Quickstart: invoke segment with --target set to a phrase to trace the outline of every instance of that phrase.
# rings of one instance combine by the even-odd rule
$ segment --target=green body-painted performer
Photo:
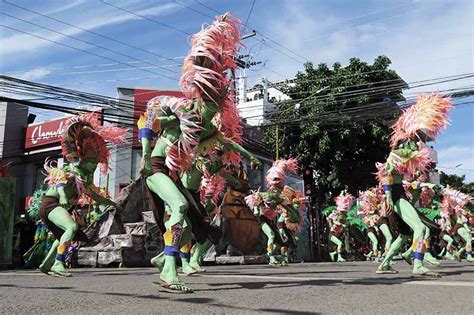
[[[289,159],[287,160],[281,159],[274,162],[272,167],[268,171],[266,175],[267,192],[255,192],[245,198],[247,205],[254,211],[254,215],[260,219],[261,229],[267,238],[267,254],[269,258],[269,264],[273,267],[284,265],[288,265],[288,258],[287,254],[288,244],[291,238],[284,232],[285,218],[281,218],[280,226],[274,223],[280,211],[285,207],[285,212],[290,214],[293,210],[287,207],[293,207],[293,201],[287,200],[282,193],[285,189],[285,173],[288,172],[295,174],[297,172],[298,164],[296,159]],[[281,263],[274,255],[277,244],[280,248],[283,255],[283,260]]]
[[[342,255],[344,249],[345,237],[346,233],[348,233],[348,224],[347,213],[352,206],[355,202],[355,198],[350,194],[343,191],[340,195],[335,198],[336,208],[327,218],[328,223],[330,227],[329,237],[329,241],[333,243],[336,247],[336,250],[329,253],[332,261],[345,262],[345,260]],[[337,260],[335,259],[337,254]]]
[[[454,244],[454,239],[452,236],[452,230],[451,217],[442,217],[437,221],[440,226],[441,230],[439,237],[440,241],[441,252],[439,256],[444,259],[451,260],[456,260],[456,257],[459,257],[456,248]]]
[[[464,247],[454,254],[460,260],[465,251],[467,262],[474,262],[474,258],[472,256],[472,237],[469,225],[469,219],[470,213],[464,208],[470,203],[474,203],[474,198],[457,190],[449,188],[445,188],[443,191],[443,199],[441,204],[442,218],[445,220],[447,229],[449,229],[449,235],[444,235],[449,246],[452,246],[452,237],[459,236],[464,243]]]
[[[142,161],[142,173],[146,178],[147,188],[167,205],[165,214],[162,208],[160,215],[154,216],[164,232],[165,249],[163,253],[153,260],[160,269],[160,278],[164,283],[161,287],[168,292],[183,293],[192,293],[191,289],[185,285],[178,275],[176,267],[176,257],[192,237],[192,225],[187,213],[191,205],[196,210],[200,209],[192,195],[184,186],[179,179],[185,172],[190,171],[183,181],[188,183],[188,187],[193,186],[189,178],[197,175],[192,167],[195,157],[208,155],[219,146],[238,151],[242,148],[234,141],[233,136],[238,137],[240,122],[233,95],[229,91],[231,82],[227,77],[227,71],[236,67],[234,57],[239,48],[240,36],[237,20],[226,14],[216,18],[215,22],[191,37],[191,50],[185,59],[180,84],[185,98],[157,97],[148,102],[146,113],[141,116],[138,123],[143,152]],[[151,149],[151,139],[157,136],[155,147]],[[201,181],[196,177],[196,183]]]
[[[371,244],[371,251],[366,256],[369,260],[373,258],[378,259],[382,256],[382,252],[379,250],[378,241],[378,236],[381,232],[385,236],[388,231],[383,232],[380,227],[384,225],[388,229],[389,241],[386,236],[386,242],[390,242],[388,246],[389,249],[391,242],[391,233],[385,222],[383,222],[380,215],[382,211],[381,206],[382,206],[383,196],[381,189],[376,188],[372,188],[362,192],[360,192],[358,200],[360,207],[358,214],[362,216],[362,219],[366,226],[367,234]]]
[[[379,172],[379,181],[383,186],[385,193],[385,210],[389,219],[392,230],[397,231],[399,235],[392,245],[388,253],[378,269],[378,273],[394,272],[391,268],[391,260],[394,254],[407,239],[407,235],[413,231],[413,275],[421,275],[440,276],[422,265],[426,250],[429,233],[427,228],[423,223],[417,211],[408,200],[403,187],[403,179],[411,181],[415,174],[425,174],[431,163],[429,152],[424,143],[428,140],[434,140],[438,132],[446,127],[449,110],[452,106],[450,100],[437,95],[421,95],[415,104],[403,113],[392,127],[393,131],[391,142],[392,150],[383,168]]]
[[[300,233],[304,220],[302,213],[306,208],[305,204],[307,200],[301,191],[292,188],[288,186],[285,186],[282,191],[281,195],[284,201],[279,207],[279,216],[277,222],[277,226],[280,236],[284,243],[280,250],[282,257],[281,265],[286,267],[289,263],[288,253],[290,245],[296,246],[296,236]]]
[[[78,225],[70,214],[70,207],[76,205],[81,197],[88,196],[100,204],[116,206],[114,202],[102,197],[98,189],[93,183],[93,174],[99,163],[104,174],[108,170],[108,159],[110,154],[106,146],[106,142],[114,144],[125,142],[124,137],[127,131],[112,125],[101,126],[96,114],[92,114],[77,116],[72,118],[67,122],[61,138],[63,157],[72,164],[61,168],[53,167],[46,160],[45,167],[48,174],[45,180],[49,186],[41,202],[39,214],[42,221],[54,235],[56,239],[44,261],[40,266],[40,270],[46,273],[50,271],[54,274],[60,276],[71,276],[64,266],[65,253],[72,240],[76,238],[86,240],[85,235],[78,236]]]
[[[435,221],[435,219],[439,212],[438,210],[431,210],[426,208],[432,206],[431,203],[434,192],[433,190],[436,185],[429,183],[425,183],[417,181],[410,182],[404,181],[403,185],[405,190],[405,194],[413,207],[417,207],[418,214],[422,222],[425,227],[424,238],[426,246],[426,250],[423,261],[437,267],[441,263],[430,253],[431,236],[439,233],[440,227]],[[385,255],[382,265],[391,266],[394,256],[398,254],[408,241],[409,234],[403,235],[399,234],[397,238],[394,246],[390,252],[387,251],[387,255]],[[414,250],[413,245],[400,255],[408,264],[413,265],[412,258]],[[433,218],[431,219],[427,217],[420,211],[419,207],[424,207],[424,210],[428,210]],[[390,268],[383,270],[379,268],[377,272],[380,273],[395,273],[398,272]],[[424,179],[423,175],[417,179]],[[380,169],[380,164],[378,164],[379,171]]]

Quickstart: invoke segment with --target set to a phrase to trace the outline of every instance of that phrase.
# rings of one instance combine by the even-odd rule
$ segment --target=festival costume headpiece
[[[403,175],[410,180],[417,174],[423,174],[427,172],[432,162],[430,155],[430,151],[426,146],[424,141],[429,140],[435,140],[438,132],[445,129],[448,123],[448,116],[449,110],[453,107],[450,100],[438,94],[420,95],[416,103],[402,113],[395,124],[391,127],[393,131],[391,138],[391,143],[392,151],[389,157],[390,163],[394,166],[398,173]]]
[[[383,202],[383,194],[381,189],[373,187],[365,191],[360,192],[358,200],[360,205],[360,212],[366,215],[370,215],[376,213],[380,207]]]
[[[280,186],[285,182],[286,172],[293,173],[291,174],[296,174],[298,169],[298,161],[293,158],[288,159],[280,159],[274,162],[271,168],[267,171],[266,178],[267,187],[271,189]]]
[[[219,107],[219,112],[213,119],[214,123],[227,139],[240,143],[243,131],[240,122],[240,118],[230,88],[231,82],[227,77],[228,69],[236,69],[234,58],[240,46],[240,36],[237,19],[228,14],[216,17],[215,21],[191,37],[191,48],[184,60],[180,82],[180,86],[185,98],[165,97],[158,97],[148,102],[146,116],[142,115],[138,123],[140,138],[152,138],[154,134],[159,133],[160,127],[155,118],[160,115],[159,111],[165,109],[167,114],[175,114],[180,121],[181,134],[179,140],[168,147],[166,163],[171,172],[171,176],[176,179],[182,173],[188,169],[196,156],[196,148],[199,143],[198,132],[202,129],[201,125],[200,106],[205,101],[211,101]],[[232,151],[227,151],[222,158],[224,162],[238,163],[240,156]],[[206,151],[213,151],[216,145],[211,145]],[[213,152],[199,152],[205,154],[213,155]],[[199,106],[194,106],[196,100]]]
[[[67,161],[71,162],[78,161],[82,159],[87,159],[95,162],[101,165],[101,169],[103,173],[108,173],[108,161],[110,154],[106,144],[121,144],[126,142],[125,137],[128,130],[124,128],[120,128],[113,124],[102,126],[99,121],[97,113],[88,113],[90,114],[78,115],[73,117],[68,120],[62,132],[61,139],[62,154]]]
[[[191,37],[191,49],[184,60],[180,84],[183,94],[190,99],[208,99],[219,105],[222,101],[218,98],[225,96],[231,82],[227,78],[226,71],[230,69],[235,69],[236,65],[234,58],[240,46],[240,34],[238,26],[239,21],[228,13],[222,16],[218,16],[213,23]]]
[[[184,61],[180,83],[181,89],[186,98],[211,101],[219,106],[219,112],[213,120],[218,129],[229,139],[241,144],[243,131],[240,116],[235,103],[235,99],[231,89],[231,80],[227,77],[229,69],[236,69],[235,57],[240,47],[240,33],[238,25],[240,21],[228,13],[217,17],[213,23],[191,37],[191,49]],[[229,151],[224,154],[223,159],[235,164],[240,161],[240,157],[233,151]]]
[[[459,215],[464,215],[468,212],[463,208],[470,203],[474,202],[474,198],[467,194],[461,192],[455,189],[449,188],[444,188],[443,191],[443,199],[440,206],[441,210],[441,215],[446,218],[454,214]]]
[[[356,200],[355,197],[348,193],[341,192],[341,194],[334,199],[334,200],[336,204],[336,212],[339,213],[347,213],[348,210],[352,207]]]
[[[420,136],[420,132],[423,132],[428,139],[434,140],[439,132],[443,130],[447,127],[448,121],[449,110],[453,107],[450,99],[437,94],[426,95],[422,93],[418,98],[415,104],[403,112],[396,122],[392,127],[391,145],[392,149],[396,149],[400,143],[410,140],[423,140]]]

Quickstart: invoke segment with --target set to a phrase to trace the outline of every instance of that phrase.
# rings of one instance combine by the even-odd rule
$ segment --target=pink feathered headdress
[[[449,188],[444,188],[443,191],[443,199],[440,207],[441,207],[442,211],[446,216],[454,214],[461,215],[466,211],[462,208],[474,201],[474,198],[467,194],[461,192],[455,189]]]
[[[422,94],[418,98],[415,104],[403,112],[396,122],[392,127],[391,146],[393,149],[397,148],[398,144],[405,141],[419,139],[419,131],[424,132],[428,138],[434,140],[436,137],[438,132],[445,129],[448,123],[448,118],[449,110],[453,107],[450,99],[437,94],[426,95]]]
[[[382,190],[378,188],[373,187],[368,190],[361,192],[360,192],[359,196],[360,208],[361,206],[360,211],[367,215],[375,213],[380,207],[383,201],[383,195]]]
[[[351,194],[347,193],[343,194],[342,192],[341,195],[338,196],[334,199],[336,204],[336,212],[340,213],[344,213],[348,211],[352,206],[354,203],[356,199]]]
[[[192,99],[202,99],[204,95],[208,99],[213,100],[216,104],[220,104],[218,97],[223,96],[226,91],[229,87],[230,81],[226,76],[226,71],[230,69],[235,69],[236,65],[234,58],[240,46],[240,33],[238,25],[239,20],[227,13],[222,16],[218,16],[212,24],[204,28],[199,32],[191,37],[191,49],[184,61],[182,75],[180,81],[181,90],[186,97]]]
[[[283,184],[285,180],[285,173],[288,172],[296,175],[298,168],[298,161],[293,158],[289,159],[280,159],[274,162],[271,168],[267,171],[266,178],[267,187],[272,188]]]
[[[75,158],[80,159],[87,157],[101,164],[101,169],[103,173],[108,173],[108,161],[110,153],[106,145],[111,144],[113,145],[126,143],[125,136],[129,130],[125,128],[120,128],[113,124],[101,125],[99,119],[99,114],[95,113],[88,113],[90,114],[78,115],[73,117],[68,120],[62,132],[61,139],[62,155],[71,163]]]

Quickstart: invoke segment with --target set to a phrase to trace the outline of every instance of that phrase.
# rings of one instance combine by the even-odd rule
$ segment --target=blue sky
[[[194,33],[216,13],[206,6],[221,12],[230,11],[245,21],[254,0],[226,1],[219,0],[105,1],[159,22],[154,23],[119,10],[97,0],[45,1],[8,0],[12,3],[137,47],[141,50],[120,44],[0,2],[0,11],[13,17],[0,15],[1,24],[89,52],[85,53],[8,29],[0,26],[0,72],[44,83],[114,96],[118,85],[177,89],[181,60],[188,50],[187,33]],[[244,41],[243,53],[252,53],[254,60],[265,62],[265,67],[259,66],[247,73],[251,82],[264,75],[271,80],[290,78],[301,68],[304,61],[347,64],[349,58],[358,57],[369,62],[382,53],[393,61],[392,67],[408,82],[473,72],[473,4],[470,0],[379,1],[288,1],[256,0],[248,25],[265,35],[267,39],[257,36]],[[462,104],[453,109],[451,126],[439,137],[435,145],[439,155],[439,165],[448,173],[465,174],[469,180],[474,181],[474,97],[455,100]],[[474,86],[471,79],[430,86],[406,91],[407,98],[419,92]],[[81,42],[27,23],[34,23],[109,49],[113,52]],[[276,46],[271,40],[277,41],[291,50]],[[43,113],[44,119],[57,114]]]

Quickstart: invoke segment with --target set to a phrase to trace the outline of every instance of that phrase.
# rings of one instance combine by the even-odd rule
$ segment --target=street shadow
[[[174,299],[175,301],[191,303],[202,304],[209,304],[214,302],[216,300],[209,298],[181,298],[179,299]]]
[[[85,276],[91,275],[95,277],[96,276],[100,276],[98,277],[105,276],[130,276],[130,273],[122,272],[118,272],[114,273],[114,272],[107,273],[103,273],[95,274],[95,272],[91,273],[87,273],[81,274]],[[158,274],[158,272],[153,272],[149,271],[151,272],[134,272],[133,275],[142,276],[149,276]]]
[[[36,289],[55,290],[69,290],[73,289],[73,287],[67,286],[27,286],[23,286],[12,284],[0,284],[0,287],[12,287],[22,289]]]
[[[265,276],[294,275],[307,275],[316,274],[320,275],[329,274],[348,273],[363,272],[361,271],[352,271],[346,270],[348,271],[319,271],[313,272],[315,271],[299,272],[298,271],[292,272],[288,272],[284,271],[280,272],[258,273],[245,273],[242,275],[261,276]]]
[[[314,312],[298,311],[292,310],[274,309],[266,308],[262,308],[264,309],[258,309],[258,311],[273,313],[284,314],[292,315],[290,314],[307,315],[316,315],[321,314],[323,313]]]
[[[253,281],[239,282],[230,283],[226,282],[222,283],[208,283],[206,284],[212,288],[206,289],[199,289],[195,291],[209,291],[213,292],[217,291],[248,290],[274,289],[307,286],[325,286],[348,285],[382,285],[386,286],[402,284],[406,282],[423,281],[431,279],[438,279],[440,278],[426,277],[413,277],[400,276],[396,277],[371,278],[351,279],[324,279],[312,280],[314,279],[307,280],[303,278],[300,280],[296,280],[293,278],[286,280],[278,280],[266,281],[262,280],[257,282]],[[232,285],[235,287],[228,287],[222,288],[220,287]]]

